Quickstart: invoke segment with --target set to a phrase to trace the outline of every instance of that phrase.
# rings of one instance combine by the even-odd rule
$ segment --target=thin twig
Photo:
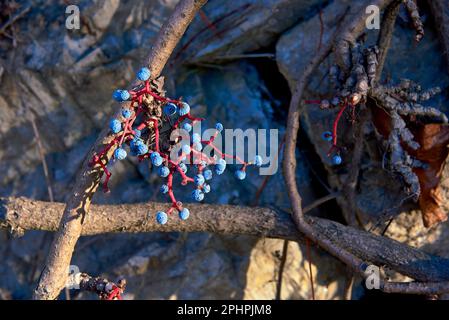
[[[4,34],[7,28],[13,24],[19,19],[29,12],[31,8],[31,6],[27,6],[20,11],[14,15],[6,22],[0,27],[0,34]]]
[[[289,241],[284,239],[282,253],[279,268],[277,283],[276,292],[276,300],[281,300],[282,285],[283,275],[287,258]]]

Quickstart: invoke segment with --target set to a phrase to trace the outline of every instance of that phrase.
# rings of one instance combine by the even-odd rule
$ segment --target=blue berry
[[[145,67],[144,67],[140,69],[137,74],[137,79],[142,81],[146,81],[150,78],[151,74],[151,73],[149,69]]]
[[[179,115],[182,116],[187,115],[190,111],[190,106],[185,102],[181,102],[181,105],[179,109]]]
[[[215,126],[216,130],[220,132],[224,129],[222,124],[221,123],[217,123]]]
[[[203,173],[203,175],[206,181],[207,180],[211,180],[213,175],[213,174],[211,170],[205,170]]]
[[[184,173],[186,173],[188,169],[186,165],[184,163],[180,163],[179,166]]]
[[[215,169],[215,173],[218,175],[220,175],[224,173],[225,169],[221,169],[217,167]]]
[[[197,142],[201,142],[201,137],[198,133],[194,133],[192,136],[192,139],[193,143]]]
[[[135,129],[134,130],[134,137],[136,138],[140,138],[141,136],[141,130]]]
[[[147,153],[148,151],[148,146],[143,142],[139,140],[136,144],[136,150],[137,155],[143,155]]]
[[[256,155],[254,159],[254,163],[257,167],[261,167],[263,163],[263,160],[261,156],[257,155]]]
[[[342,159],[341,156],[337,155],[334,155],[332,158],[332,164],[336,165],[340,165],[342,163]]]
[[[226,161],[224,159],[220,158],[216,163],[216,168],[220,170],[220,171],[224,171],[226,168]]]
[[[204,194],[201,190],[197,189],[195,189],[192,193],[192,197],[194,200],[199,202],[203,200],[204,198]]]
[[[208,184],[203,184],[202,188],[204,193],[209,193],[211,189],[210,185]]]
[[[166,104],[163,110],[164,114],[168,116],[174,115],[177,111],[177,107],[176,105],[172,103],[167,103],[169,104]]]
[[[156,219],[158,223],[162,225],[167,223],[168,219],[168,217],[166,213],[162,211],[158,211],[160,212],[157,212]]]
[[[123,109],[122,112],[122,116],[126,119],[131,117],[132,113],[133,112],[129,109]]]
[[[117,119],[112,119],[110,122],[109,126],[112,132],[114,133],[118,133],[122,130],[122,126],[121,122]]]
[[[113,96],[114,99],[119,102],[127,101],[130,97],[130,95],[128,91],[126,90],[122,90],[118,89],[114,91]]]
[[[197,186],[200,186],[204,184],[205,180],[204,176],[202,174],[198,174],[194,177],[194,181]]]
[[[239,180],[244,180],[246,176],[246,172],[242,170],[237,170],[235,173],[236,178]]]
[[[163,184],[160,188],[160,192],[164,194],[166,194],[169,190],[168,186],[165,184]]]
[[[127,154],[127,152],[122,148],[118,148],[114,151],[114,155],[115,159],[120,160],[124,160],[126,158]]]
[[[155,151],[151,153],[150,158],[152,160],[155,158],[161,157],[159,153]]]
[[[332,141],[332,133],[330,131],[326,131],[322,133],[321,138],[325,141]]]
[[[168,167],[164,166],[163,166],[159,168],[158,172],[159,176],[163,177],[167,177],[170,173],[170,171]]]
[[[163,158],[160,156],[156,157],[155,157],[151,159],[152,164],[157,167],[161,166],[163,162]]]
[[[181,220],[187,220],[189,217],[190,213],[188,209],[187,208],[183,208],[179,213],[179,216]]]
[[[186,144],[182,146],[182,150],[183,154],[190,154],[191,150],[191,147],[188,145]]]
[[[188,123],[184,123],[183,125],[183,129],[187,131],[188,132],[190,132],[192,129],[192,125]]]
[[[199,142],[194,142],[193,145],[193,149],[197,151],[201,151],[202,149],[203,148],[201,143]]]

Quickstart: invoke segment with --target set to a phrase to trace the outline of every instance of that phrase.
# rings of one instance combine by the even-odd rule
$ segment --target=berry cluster
[[[168,139],[161,139],[161,135],[168,138],[173,131],[181,128],[191,135],[194,124],[205,119],[193,117],[190,113],[190,106],[186,102],[167,98],[160,93],[161,89],[158,80],[150,80],[151,74],[149,69],[144,67],[137,74],[138,85],[132,90],[114,90],[113,99],[123,104],[120,116],[110,121],[109,128],[111,132],[110,139],[105,148],[94,155],[91,161],[91,165],[100,165],[106,176],[103,186],[105,192],[109,192],[108,185],[111,175],[104,161],[105,156],[114,147],[113,160],[123,160],[127,158],[129,152],[133,156],[138,157],[139,161],[149,159],[154,167],[158,167],[158,175],[167,180],[160,188],[161,193],[168,194],[171,201],[171,207],[165,212],[160,210],[156,215],[156,221],[161,224],[167,223],[169,215],[176,211],[182,220],[186,220],[190,214],[189,210],[183,206],[182,202],[176,200],[173,190],[173,176],[178,173],[181,178],[181,185],[193,184],[192,198],[196,201],[202,201],[207,193],[211,190],[210,181],[214,174],[221,175],[226,169],[226,158],[232,158],[242,166],[235,173],[236,179],[243,180],[246,176],[246,169],[248,165],[261,166],[263,161],[260,156],[256,156],[253,162],[245,162],[237,156],[230,155],[223,153],[214,145],[214,141],[220,132],[224,129],[222,124],[217,122],[214,135],[207,140],[202,140],[200,134],[194,132],[189,143],[182,145],[179,152],[175,152],[176,157],[170,156],[173,152],[177,141],[168,143]],[[191,164],[197,170],[192,178],[187,175],[188,168],[187,164]],[[207,155],[202,151],[205,146],[212,148],[214,156]]]

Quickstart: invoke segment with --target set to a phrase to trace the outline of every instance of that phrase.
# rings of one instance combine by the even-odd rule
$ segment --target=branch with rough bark
[[[59,228],[56,234],[38,285],[33,295],[33,299],[56,299],[65,283],[68,269],[75,245],[80,235],[94,194],[98,188],[103,172],[102,166],[98,164],[93,167],[89,166],[90,158],[103,147],[109,130],[105,127],[87,156],[79,173],[59,224]],[[208,0],[183,0],[178,3],[171,15],[161,29],[152,47],[148,60],[148,66],[154,79],[159,76],[172,52],[199,9],[205,4]],[[104,156],[103,160],[106,165],[112,157],[115,148],[111,148]]]
[[[140,204],[110,205],[92,205],[83,225],[82,235],[94,235],[109,233],[180,232],[207,232],[219,234],[234,234],[283,239],[301,242],[305,241],[304,235],[298,232],[290,214],[282,211],[277,211],[268,208],[219,205],[191,204],[192,212],[188,222],[174,219],[165,225],[158,224],[148,217],[165,204],[151,202]],[[449,279],[449,259],[434,256],[390,239],[325,219],[314,217],[306,217],[306,222],[331,243],[345,251],[360,257],[364,265],[370,263],[380,266],[385,266],[420,282],[406,284],[382,283],[384,291],[396,292],[401,289],[406,293],[415,293],[426,286],[427,282],[438,283],[438,286],[427,290],[446,290]],[[23,198],[0,198],[0,225],[20,234],[27,230],[35,230],[56,231],[64,204],[39,201]],[[310,211],[311,207],[303,211]],[[42,215],[43,210],[46,214]]]

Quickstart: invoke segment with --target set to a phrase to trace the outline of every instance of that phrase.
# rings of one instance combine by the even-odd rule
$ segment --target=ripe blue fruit
[[[217,123],[215,126],[216,130],[220,132],[224,129],[222,124],[221,123]]]
[[[122,148],[118,148],[114,151],[114,155],[115,159],[120,160],[124,160],[126,158],[127,154],[127,152]]]
[[[168,167],[164,166],[163,166],[159,168],[158,172],[159,176],[163,177],[167,177],[170,173],[170,171]]]
[[[196,175],[195,175],[194,179],[195,185],[200,186],[204,184],[205,180],[204,176],[202,174],[198,174]]]
[[[161,193],[165,194],[169,191],[169,187],[165,184],[163,184],[160,188]]]
[[[244,180],[246,176],[246,172],[242,170],[237,170],[235,173],[236,178],[240,180]]]
[[[213,175],[212,171],[208,169],[209,170],[205,170],[203,173],[203,177],[204,175],[205,180],[211,180]]]
[[[126,119],[131,117],[132,113],[133,112],[129,109],[123,109],[122,112],[122,116]]]
[[[114,99],[119,102],[127,101],[130,97],[129,91],[125,90],[118,89],[114,91],[113,96]]]
[[[187,220],[190,214],[189,210],[187,208],[183,208],[179,213],[179,216],[181,220]]]
[[[336,165],[340,165],[342,163],[342,159],[341,156],[337,155],[334,155],[332,158],[332,164]]]
[[[199,202],[203,200],[204,198],[204,194],[201,190],[197,189],[195,189],[192,193],[192,197],[194,200]]]
[[[165,105],[163,109],[163,113],[168,116],[174,115],[177,111],[177,109],[178,109],[176,105],[172,103],[169,103]]]
[[[220,158],[221,159],[217,160],[216,165],[215,165],[217,170],[218,168],[219,170],[220,171],[224,171],[226,168],[226,161],[224,159]]]
[[[332,141],[332,133],[330,131],[326,131],[324,132],[323,132],[321,136],[324,141]]]
[[[183,125],[183,129],[187,131],[188,132],[190,132],[192,129],[192,125],[189,123],[184,123]]]
[[[112,119],[110,122],[109,126],[112,132],[116,134],[117,133],[118,133],[122,130],[122,126],[121,122],[117,119]]]
[[[157,222],[162,225],[167,223],[168,219],[168,217],[166,213],[162,211],[158,211],[160,212],[157,212],[156,217]]]
[[[136,142],[136,151],[137,155],[143,155],[147,153],[148,151],[148,147],[144,142],[139,140],[137,144]]]
[[[185,102],[181,102],[181,106],[179,108],[179,115],[182,116],[183,116],[189,113],[190,111],[190,106]]]
[[[137,79],[142,81],[146,81],[150,78],[151,74],[151,73],[149,69],[145,67],[144,67],[140,69],[137,74]]]
[[[141,136],[141,130],[135,129],[134,130],[134,137],[136,138],[140,138]]]
[[[254,159],[254,164],[259,167],[261,167],[263,163],[263,160],[261,156],[257,155],[256,155]]]

